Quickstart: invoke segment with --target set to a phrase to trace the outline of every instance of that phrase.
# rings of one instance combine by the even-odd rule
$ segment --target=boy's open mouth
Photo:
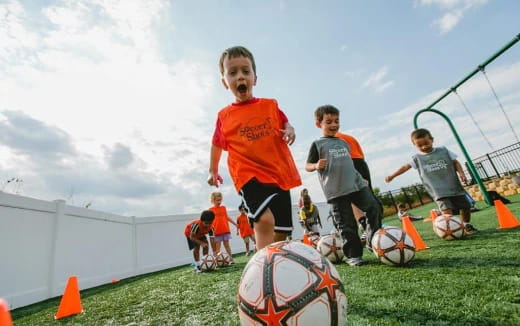
[[[239,85],[237,88],[238,92],[243,93],[247,92],[247,86],[243,84]]]

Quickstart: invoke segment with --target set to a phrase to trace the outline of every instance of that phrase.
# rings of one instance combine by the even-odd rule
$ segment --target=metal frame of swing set
[[[466,158],[468,167],[474,180],[478,185],[484,197],[486,204],[490,206],[493,204],[489,194],[477,172],[474,165],[465,148],[453,124],[447,115],[433,108],[433,106],[437,104],[447,96],[453,92],[457,95],[456,91],[458,87],[462,85],[480,71],[484,72],[484,68],[520,40],[520,34],[517,34],[515,38],[509,42],[465,77],[455,85],[424,109],[420,110],[415,114],[413,122],[416,129],[418,128],[417,120],[420,114],[427,112],[436,113],[446,120],[465,158]],[[516,137],[516,134],[512,128],[508,118],[506,117],[511,128]],[[492,85],[491,87],[493,94],[497,97]],[[499,100],[498,102],[503,111],[503,108]]]

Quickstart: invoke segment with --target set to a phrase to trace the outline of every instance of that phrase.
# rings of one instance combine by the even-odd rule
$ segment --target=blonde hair
[[[218,197],[223,198],[222,193],[218,191],[215,191],[210,194],[210,202],[213,203],[214,203],[215,199],[216,198]]]

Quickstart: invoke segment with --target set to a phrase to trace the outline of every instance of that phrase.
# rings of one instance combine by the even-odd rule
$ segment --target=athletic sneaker
[[[473,225],[469,223],[465,223],[464,228],[464,232],[466,235],[470,235],[474,233],[478,232],[478,230],[472,226]]]
[[[355,267],[360,266],[365,264],[365,262],[359,257],[352,257],[347,259],[346,261],[348,265]]]
[[[202,271],[200,268],[200,266],[195,266],[194,271],[196,273],[201,273]]]
[[[235,264],[235,261],[232,259],[231,258],[229,265],[231,265]]]
[[[248,250],[245,254],[245,256],[249,256],[250,254],[250,253]]]

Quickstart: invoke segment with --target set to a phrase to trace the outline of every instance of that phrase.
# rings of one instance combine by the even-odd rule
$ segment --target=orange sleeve
[[[335,136],[345,141],[349,145],[350,149],[350,154],[353,159],[364,159],[364,154],[362,149],[360,145],[356,139],[352,136],[338,132]]]

